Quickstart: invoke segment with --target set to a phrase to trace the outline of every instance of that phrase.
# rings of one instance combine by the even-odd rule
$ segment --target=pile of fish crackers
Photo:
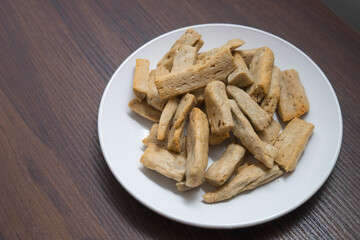
[[[314,130],[314,125],[298,118],[309,111],[309,103],[297,70],[291,69],[282,71],[274,65],[274,54],[270,48],[264,47],[253,49],[237,49],[246,43],[240,39],[232,39],[222,46],[203,52],[198,52],[204,43],[201,35],[191,27],[175,42],[171,48],[158,63],[156,69],[149,71],[149,61],[145,59],[136,59],[133,86],[134,98],[128,104],[131,109],[141,116],[154,122],[147,137],[142,141],[147,147],[140,160],[144,166],[174,180],[179,191],[186,191],[197,187],[206,182],[216,187],[214,191],[203,194],[203,202],[208,203],[220,202],[231,198],[244,191],[250,190],[265,184],[281,176],[284,170],[288,172],[294,170]],[[208,167],[209,146],[220,144],[229,138],[231,142],[221,156]],[[278,122],[273,117],[276,110],[286,126],[283,130]],[[251,164],[245,161],[246,150],[258,161]]]

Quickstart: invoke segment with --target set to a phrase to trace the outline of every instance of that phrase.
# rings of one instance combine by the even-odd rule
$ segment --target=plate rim
[[[113,175],[121,186],[133,197],[142,204],[151,210],[162,216],[177,222],[188,225],[197,227],[213,229],[230,229],[250,227],[268,222],[281,217],[299,207],[311,198],[324,184],[333,170],[338,159],[341,148],[343,136],[343,120],[340,105],[335,91],[327,77],[316,63],[306,54],[296,46],[286,40],[266,31],[252,27],[242,25],[226,23],[208,23],[206,24],[200,24],[182,27],[162,34],[150,40],[138,48],[133,52],[120,64],[112,75],[105,88],[102,95],[99,106],[97,123],[99,140],[100,146],[105,160]],[[274,38],[292,47],[314,65],[326,82],[335,100],[336,106],[335,106],[338,113],[339,133],[336,152],[334,156],[335,160],[332,164],[322,180],[314,189],[310,194],[296,204],[289,208],[267,217],[257,220],[235,224],[209,224],[196,222],[169,215],[136,196],[129,188],[122,183],[116,173],[116,171],[108,158],[105,148],[102,132],[102,118],[101,120],[105,99],[111,86],[114,81],[115,77],[124,65],[137,53],[147,46],[151,44],[159,39],[171,34],[191,28],[204,28],[206,27],[230,27],[243,28],[264,34]]]

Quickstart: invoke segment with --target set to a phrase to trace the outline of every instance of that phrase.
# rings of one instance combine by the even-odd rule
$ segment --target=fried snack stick
[[[255,181],[247,185],[243,190],[243,191],[255,189],[255,188],[270,182],[279,177],[283,174],[283,173],[279,167],[275,164],[272,169],[274,169],[268,173],[263,175]],[[262,167],[264,167],[263,165]]]
[[[294,118],[285,128],[281,133],[278,138],[274,145],[279,151],[279,153],[275,160],[279,165],[287,171],[293,171],[295,168],[300,157],[304,150],[314,129],[314,125],[298,118]]]
[[[281,72],[279,68],[275,66],[273,68],[271,79],[270,88],[268,93],[263,99],[260,104],[261,108],[265,110],[271,118],[274,114],[280,97],[280,86],[279,84]]]
[[[172,125],[168,134],[167,143],[167,149],[174,152],[179,153],[182,151],[183,142],[185,134],[184,130],[185,128],[185,122],[184,122],[177,128],[176,128]]]
[[[228,98],[226,92],[224,83],[220,81],[213,81],[206,86],[204,94],[206,110],[210,126],[211,133],[218,135],[223,135],[227,133],[234,126]]]
[[[296,117],[298,117],[304,114],[309,111],[309,103],[303,86],[301,83],[300,78],[297,71],[293,69],[289,69],[291,70],[286,70],[281,73],[280,84],[280,98],[278,106],[278,112],[284,122],[291,120]]]
[[[253,182],[247,185],[243,190],[243,191],[248,190],[250,190],[267,183],[277,178],[283,174],[283,173],[278,167],[275,163],[274,165],[280,170],[278,171],[274,171],[273,174],[268,175],[264,175]],[[235,175],[236,175],[243,172],[242,171],[246,168],[252,164],[246,163],[245,163],[239,167],[235,173]]]
[[[186,181],[181,181],[183,182],[178,182],[176,183],[177,189],[177,190],[182,192],[187,191],[196,187],[190,187],[186,186]]]
[[[243,50],[239,50],[239,52],[243,59],[247,67],[249,68],[251,62],[253,58],[253,57],[258,49],[247,49]]]
[[[188,93],[182,97],[179,104],[177,109],[175,113],[174,120],[174,127],[177,128],[185,121],[185,119],[192,109],[196,104],[196,100],[195,96],[189,93]]]
[[[128,104],[129,107],[135,112],[143,117],[148,119],[154,122],[159,122],[160,117],[162,113],[151,106],[145,101],[141,101],[136,98],[133,98]]]
[[[147,95],[148,88],[149,68],[149,61],[145,59],[136,59],[136,63],[134,75],[133,84],[133,91],[135,95],[139,100],[143,100]]]
[[[183,45],[176,51],[173,62],[172,71],[171,69],[172,72],[181,70],[196,63],[197,53],[198,49],[189,45]]]
[[[262,131],[258,131],[257,134],[261,140],[272,145],[274,145],[274,144],[278,137],[281,129],[281,125],[274,119],[272,119],[272,120],[268,126],[263,130]]]
[[[194,95],[196,99],[197,103],[196,106],[199,107],[204,103],[204,97],[205,99],[204,95],[205,87],[201,87],[203,88],[200,88],[191,92],[190,93]]]
[[[249,88],[248,86],[247,92],[258,104],[266,94],[267,95],[269,90],[272,72],[274,61],[274,55],[270,48],[266,47],[258,49],[253,57],[249,68],[252,79],[254,82]]]
[[[144,145],[148,146],[151,144],[155,144],[160,147],[166,149],[167,147],[167,145],[168,139],[163,140],[159,140],[156,138],[158,131],[159,124],[156,123],[152,125],[149,132],[149,135],[145,138],[142,141]],[[181,136],[182,139],[180,141],[182,145],[181,147],[181,151],[182,152],[178,153],[186,157],[187,156],[186,145],[186,137],[183,133]]]
[[[246,162],[245,163],[238,167],[239,168],[235,171],[235,175],[236,175],[240,172],[245,168],[251,165],[250,163]]]
[[[177,181],[182,181],[185,176],[185,164],[186,158],[182,155],[173,153],[156,145],[157,144],[150,143],[148,147],[145,151],[140,160],[141,164],[148,168],[156,171],[169,178],[171,178]]]
[[[184,132],[185,124],[185,120],[192,109],[196,104],[196,100],[194,96],[193,95],[188,93],[188,94],[184,95],[180,101],[175,113],[172,123],[172,125],[168,135],[168,142],[167,149],[176,152],[180,152],[182,147],[182,143]]]
[[[197,59],[197,64],[203,64],[207,62],[216,54],[221,51],[225,49],[229,49],[231,51],[239,47],[245,43],[243,40],[239,39],[231,39],[224,45],[220,47],[212,49],[208,51],[204,52],[198,54]]]
[[[158,140],[157,137],[158,132],[159,124],[155,123],[151,126],[149,133],[149,135],[145,138],[142,141],[144,145],[149,146],[151,144],[155,144],[159,146],[159,147],[166,148],[166,141]]]
[[[162,111],[159,123],[159,126],[157,134],[157,139],[159,140],[163,140],[166,138],[171,122],[172,119],[178,106],[179,102],[178,98],[174,97],[169,99],[163,111]]]
[[[244,158],[246,150],[240,145],[235,143],[231,143],[227,148],[220,158],[211,165],[206,171],[204,176],[206,181],[212,185],[218,187],[224,184],[231,176],[237,168],[242,162]]]
[[[156,76],[160,76],[169,73],[169,71],[165,68],[161,66],[156,69],[151,71],[149,75],[148,84],[147,100],[148,104],[160,111],[164,111],[163,110],[167,102],[167,100],[165,99],[161,99],[158,91],[155,84],[155,80]]]
[[[240,108],[241,110],[248,118],[255,130],[260,131],[266,128],[269,124],[271,120],[271,117],[249,96],[246,92],[239,88],[231,85],[228,85],[226,89],[229,96],[229,97],[234,99]]]
[[[159,140],[156,138],[158,131],[159,124],[156,123],[152,125],[149,132],[149,135],[145,138],[142,141],[144,145],[148,146],[151,144],[155,144],[160,147],[166,149],[167,147],[167,145],[168,139],[163,140]],[[182,144],[181,146],[181,150],[179,154],[180,154],[186,157],[187,156],[186,145],[186,136],[183,134],[182,133],[180,143]]]
[[[186,171],[186,180],[185,185],[189,187],[195,187],[200,185],[203,181],[204,175],[207,165],[208,161],[209,141],[209,124],[206,116],[200,109],[195,107],[190,114],[189,123],[187,131],[187,148]]]
[[[229,132],[224,133],[226,134],[221,135],[217,135],[210,133],[209,142],[209,144],[213,146],[213,145],[217,145],[223,142],[230,137],[230,136]]]
[[[252,84],[253,84],[253,80],[251,78],[249,70],[244,61],[239,51],[235,51],[234,53],[233,51],[234,60],[234,64],[235,64],[237,68],[228,76],[227,81],[228,79],[228,84],[234,85],[240,87],[246,87]]]
[[[158,63],[157,65],[159,66],[163,66],[169,70],[169,71],[172,69],[174,57],[176,52],[181,46],[185,45],[189,45],[196,48],[198,50],[197,51],[201,48],[204,43],[202,39],[201,40],[201,35],[195,30],[191,28],[189,28],[173,45],[171,48]]]
[[[226,200],[231,198],[244,191],[248,190],[253,189],[266,183],[280,176],[283,173],[275,163],[271,168],[268,168],[258,161],[257,163],[250,165],[251,166],[241,168],[235,176],[228,182],[219,188],[212,192],[209,192],[203,195],[204,203],[214,203]]]
[[[181,94],[196,90],[200,88],[204,87],[209,83],[216,80],[220,81],[226,78],[235,68],[232,55],[229,49],[224,49],[219,52],[212,57],[207,63],[203,64],[198,64],[190,66],[182,70],[170,73],[156,78],[155,83],[158,89],[161,98],[169,98]]]
[[[261,141],[257,134],[255,132],[250,123],[241,111],[238,106],[234,100],[229,100],[234,120],[234,126],[232,130],[234,134],[241,142],[246,148],[248,150],[253,154],[255,158],[262,162],[262,163],[270,169],[273,165],[274,159],[277,154],[277,149],[271,145]]]

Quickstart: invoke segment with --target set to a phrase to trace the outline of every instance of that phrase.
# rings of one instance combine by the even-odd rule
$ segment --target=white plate
[[[175,181],[168,179],[153,171],[144,168],[139,162],[140,157],[145,149],[141,141],[147,134],[152,123],[138,116],[129,109],[127,104],[133,98],[132,81],[136,57],[150,60],[150,67],[155,68],[156,64],[172,45],[185,31],[188,27],[176,30],[162,35],[145,44],[128,57],[120,66],[109,81],[101,100],[98,119],[98,128],[101,147],[106,160],[113,174],[125,189],[140,202],[157,213],[176,221],[195,226],[211,228],[234,228],[251,226],[269,221],[285,214],[299,206],[310,198],[323,184],[333,169],[338,156],[342,140],[342,117],[338,101],[333,89],[327,78],[315,63],[299,49],[282,39],[269,33],[256,29],[239,25],[223,24],[205,24],[205,25],[190,26],[202,34],[205,43],[201,51],[217,47],[234,38],[241,38],[247,43],[240,48],[247,49],[267,46],[272,49],[275,55],[275,63],[281,70],[293,68],[298,70],[302,82],[304,86],[311,106],[309,113],[301,118],[316,125],[315,129],[306,149],[299,162],[295,171],[255,190],[241,194],[228,201],[215,204],[206,204],[202,202],[202,195],[213,188],[205,184],[198,189],[183,193],[176,191]],[[209,164],[219,157],[225,146],[212,148],[210,155]]]

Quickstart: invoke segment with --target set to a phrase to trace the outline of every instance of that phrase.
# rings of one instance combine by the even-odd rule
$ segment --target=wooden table
[[[319,238],[352,239],[360,237],[360,125],[359,95],[360,91],[360,36],[343,21],[319,1],[242,1],[230,0],[214,1],[147,1],[143,0],[123,1],[116,0],[42,1],[0,0],[0,239],[202,239],[265,238],[298,239]],[[232,230],[209,230],[184,225],[167,219],[147,209],[126,192],[113,176],[106,164],[99,145],[97,129],[97,118],[99,102],[106,84],[115,70],[127,56],[143,44],[157,36],[171,30],[190,25],[213,22],[241,24],[265,30],[289,41],[301,49],[315,61],[328,77],[338,97],[342,110],[344,125],[343,143],[337,163],[332,173],[321,189],[309,200],[296,210],[274,221],[255,227]]]

